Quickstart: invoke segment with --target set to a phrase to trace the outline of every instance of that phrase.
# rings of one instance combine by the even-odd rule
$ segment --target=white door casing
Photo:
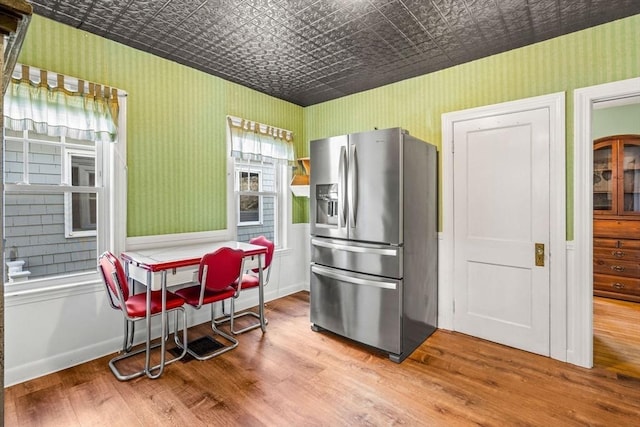
[[[445,114],[442,118],[443,140],[442,148],[443,170],[443,227],[441,243],[439,294],[439,327],[454,330],[454,313],[453,309],[455,282],[454,278],[459,272],[455,261],[456,253],[454,214],[458,201],[454,197],[454,157],[453,148],[454,132],[456,123],[502,115],[510,115],[526,111],[542,109],[546,110],[549,126],[549,153],[548,172],[549,186],[548,245],[545,245],[549,282],[548,327],[549,355],[554,358],[565,361],[567,348],[566,278],[566,230],[565,149],[564,92]],[[472,267],[483,269],[482,274],[487,274],[488,269],[477,264]],[[496,225],[484,224],[472,227],[493,227]],[[481,157],[489,153],[479,150]],[[490,317],[491,313],[487,312],[483,317]],[[514,204],[510,209],[520,209]],[[515,269],[512,274],[522,274]],[[528,259],[533,260],[532,251]],[[481,173],[479,168],[473,173]]]
[[[574,234],[575,260],[569,283],[567,306],[571,321],[568,331],[569,342],[567,360],[570,363],[589,368],[593,366],[593,183],[593,158],[592,111],[594,103],[633,96],[640,96],[640,77],[577,89],[574,92],[574,202]]]
[[[547,248],[549,243],[549,114],[547,107],[537,109],[454,122],[454,330],[546,356],[549,356],[549,265],[546,253],[542,257],[542,265],[536,265],[535,245],[540,244]]]

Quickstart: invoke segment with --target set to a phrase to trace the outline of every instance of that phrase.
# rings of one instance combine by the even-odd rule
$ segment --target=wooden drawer
[[[640,278],[640,265],[638,262],[626,261],[608,258],[594,258],[594,262],[593,269],[594,273],[623,276],[627,277],[636,278]]]
[[[597,219],[593,221],[593,236],[596,237],[614,238],[629,239],[640,239],[640,221],[636,220],[599,220]]]
[[[637,262],[640,261],[640,250],[633,250],[617,248],[605,247],[594,247],[593,252],[594,259],[607,259],[616,260],[633,261]]]
[[[640,240],[618,239],[594,238],[593,242],[594,248],[614,248],[621,249],[640,250]]]
[[[631,278],[598,274],[594,274],[594,291],[598,291],[611,292],[640,297],[640,278]]]

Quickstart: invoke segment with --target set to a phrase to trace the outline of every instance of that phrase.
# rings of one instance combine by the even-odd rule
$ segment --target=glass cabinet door
[[[623,146],[621,170],[623,171],[620,184],[621,186],[621,206],[619,206],[620,214],[631,215],[636,214],[640,215],[640,141],[636,142],[625,142]]]
[[[594,214],[607,214],[613,213],[616,207],[614,205],[615,198],[614,186],[613,167],[615,164],[613,146],[610,142],[605,144],[599,144],[594,147],[593,160],[594,158],[593,177],[593,204]]]

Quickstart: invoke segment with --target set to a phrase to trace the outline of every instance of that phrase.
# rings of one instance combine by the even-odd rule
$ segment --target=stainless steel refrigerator
[[[436,330],[437,318],[437,152],[434,146],[411,136],[399,127],[352,134],[311,141],[310,214],[311,248],[310,297],[312,330],[326,330],[387,352],[392,361],[401,362]]]

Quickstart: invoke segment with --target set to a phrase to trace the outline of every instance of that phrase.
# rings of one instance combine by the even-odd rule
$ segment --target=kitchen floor
[[[640,378],[640,303],[631,302],[601,297],[594,297],[594,367],[602,368],[620,375],[636,378]]]
[[[139,378],[126,382],[116,381],[107,365],[108,356],[5,389],[5,426],[204,426],[217,425],[240,426],[320,426],[392,425],[421,426],[496,426],[635,425],[640,411],[640,379],[630,377],[638,374],[637,351],[640,347],[637,317],[640,312],[637,305],[609,300],[596,299],[596,368],[586,369],[454,332],[438,330],[401,364],[392,363],[384,354],[329,333],[311,331],[309,320],[309,293],[302,292],[267,303],[268,332],[252,331],[239,337],[240,345],[234,350],[206,362],[193,361],[171,364],[159,380]],[[210,330],[207,323],[194,327],[192,337]]]

